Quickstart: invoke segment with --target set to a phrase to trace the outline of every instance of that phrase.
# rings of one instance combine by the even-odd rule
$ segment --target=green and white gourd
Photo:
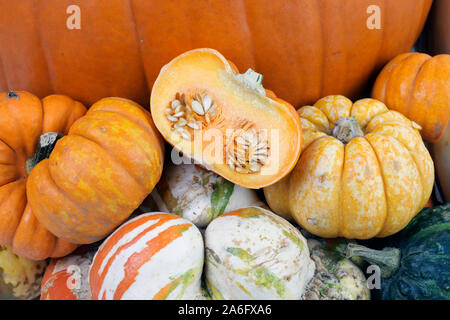
[[[214,219],[205,230],[206,269],[205,273],[207,287],[213,299],[237,300],[264,299],[277,299],[296,300],[301,299],[305,288],[314,275],[315,266],[310,257],[307,242],[300,232],[286,220],[265,209],[258,207],[249,207],[224,214]]]
[[[311,239],[307,239],[308,245],[311,255],[316,267],[314,277],[308,284],[302,299],[309,300],[370,300],[370,291],[367,285],[364,273],[350,259],[344,258],[338,248],[339,243],[333,243],[330,241]],[[347,245],[346,243],[342,243],[344,250]],[[332,239],[336,242],[340,240]]]
[[[255,191],[238,186],[226,180],[220,176],[197,165],[191,164],[179,164],[181,165],[170,164],[164,171],[164,175],[153,192],[152,196],[159,210],[165,212],[176,214],[185,218],[193,222],[196,226],[201,228],[205,227],[216,217],[226,212],[254,205],[258,206],[263,205]]]

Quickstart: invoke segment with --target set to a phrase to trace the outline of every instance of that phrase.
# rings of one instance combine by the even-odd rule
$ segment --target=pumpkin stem
[[[265,90],[263,86],[262,85],[263,75],[256,72],[250,68],[245,72],[245,73],[237,75],[238,80],[239,80],[246,86],[250,89],[256,91],[261,94],[265,95]]]
[[[346,258],[359,257],[363,259],[369,263],[374,264],[379,266],[381,270],[381,275],[383,278],[387,278],[391,276],[400,266],[400,262],[401,254],[399,249],[391,247],[387,247],[382,250],[376,250],[352,243],[349,243],[346,250]]]
[[[7,93],[7,97],[10,98],[14,98],[19,99],[19,95],[15,92],[14,91],[10,91]]]
[[[340,117],[336,123],[334,129],[333,127],[332,135],[339,140],[345,144],[349,143],[353,138],[365,136],[358,122],[358,120],[354,117]]]
[[[33,157],[27,159],[26,164],[26,170],[27,176],[34,167],[41,161],[49,157],[56,144],[59,139],[63,137],[63,134],[54,132],[49,132],[40,136],[39,142],[37,147],[36,152]]]

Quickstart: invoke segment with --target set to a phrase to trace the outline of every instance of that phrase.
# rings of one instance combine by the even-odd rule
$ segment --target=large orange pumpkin
[[[122,96],[148,105],[149,92],[160,68],[182,52],[201,47],[214,48],[236,63],[240,70],[251,68],[265,75],[265,85],[295,106],[312,103],[324,95],[340,93],[353,97],[360,93],[374,73],[397,54],[409,51],[421,31],[432,1],[428,0],[337,0],[330,1],[270,0],[170,0],[126,0],[24,0],[18,1],[0,0],[0,91],[20,86],[41,96],[54,92],[64,93],[89,104],[105,96]],[[77,29],[77,9],[74,5],[79,7],[79,29]],[[375,28],[378,17],[380,22],[379,29]]]
[[[49,158],[41,161],[32,169],[27,182],[27,195],[32,211],[42,225],[59,237],[67,241],[80,244],[92,243],[105,237],[133,213],[133,212],[151,192],[162,174],[164,147],[162,140],[153,123],[150,113],[139,105],[126,99],[112,97],[102,99],[91,106],[86,114],[72,125],[67,135],[58,140]]]
[[[380,73],[377,78],[372,91],[372,97],[385,103],[388,107],[401,113],[417,123],[422,127],[421,133],[425,141],[434,142],[439,140],[445,129],[450,118],[450,55],[446,54],[437,55],[432,57],[427,54],[415,52],[400,54],[387,64]]]
[[[388,109],[383,103],[374,99],[362,99],[354,102],[342,96],[328,96],[319,100],[312,106],[304,106],[298,110],[302,123],[304,141],[300,158],[296,166],[290,174],[279,182],[264,189],[265,196],[271,209],[286,218],[293,218],[304,228],[318,236],[332,238],[341,236],[352,239],[364,239],[389,236],[404,228],[413,217],[424,207],[430,197],[434,180],[434,165],[415,124],[399,113]]]
[[[0,244],[11,246],[15,254],[36,260],[41,260],[50,256],[55,257],[66,255],[76,248],[76,245],[67,242],[55,236],[39,223],[32,211],[26,197],[26,186],[30,165],[36,152],[36,146],[41,135],[48,132],[57,132],[66,134],[73,122],[85,113],[86,109],[81,103],[77,102],[66,96],[52,95],[40,100],[35,96],[27,92],[21,91],[0,93]]]

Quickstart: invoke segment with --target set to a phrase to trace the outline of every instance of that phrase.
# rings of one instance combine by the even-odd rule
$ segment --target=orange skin
[[[181,53],[195,48],[210,47],[221,52],[235,62],[241,71],[251,68],[265,76],[264,82],[283,99],[298,107],[315,101],[324,95],[340,93],[355,98],[380,68],[397,54],[409,51],[420,33],[431,5],[432,0],[339,0],[327,1],[219,0],[197,1],[175,0],[168,1],[152,0],[143,1],[59,0],[16,1],[0,0],[0,52],[0,90],[11,88],[24,88],[41,96],[54,92],[62,92],[90,105],[105,96],[119,96],[128,98],[147,106],[151,88],[162,66]],[[80,6],[81,29],[67,29],[66,23],[71,14],[65,13],[69,5]],[[366,23],[370,15],[366,10],[371,4],[380,7],[381,29],[368,29]]]
[[[73,123],[86,112],[86,107],[66,96],[54,95],[46,97],[42,101],[32,94],[24,91],[16,91],[17,97],[8,97],[7,93],[0,93],[0,231],[0,244],[11,246],[15,254],[34,260],[40,260],[50,257],[58,257],[66,255],[75,249],[77,245],[65,241],[57,237],[47,230],[35,217],[27,200],[26,191],[27,174],[25,167],[25,161],[34,155],[40,135],[47,132],[58,132],[66,134]]]
[[[40,222],[54,234],[70,242],[81,244],[92,243],[105,237],[134,211],[152,190],[162,174],[164,149],[161,138],[155,129],[149,113],[139,105],[127,99],[115,98],[104,98],[91,106],[87,114],[72,125],[67,135],[59,140],[49,158],[42,161],[31,171],[27,184],[27,194],[32,210]]]
[[[382,70],[377,78],[372,91],[372,97],[383,102],[391,109],[398,111],[417,123],[422,127],[421,134],[425,141],[434,142],[439,140],[443,134],[448,122],[450,118],[450,55],[446,54],[437,55],[433,57],[423,53],[405,53],[399,55],[389,62]]]

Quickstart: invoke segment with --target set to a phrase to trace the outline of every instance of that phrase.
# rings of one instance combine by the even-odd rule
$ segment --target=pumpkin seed
[[[201,104],[196,100],[191,100],[191,106],[194,112],[195,112],[200,115],[204,115],[205,113]]]
[[[252,128],[251,130],[239,130],[239,132],[234,135],[234,140],[232,137],[232,142],[228,148],[227,157],[228,164],[230,168],[240,173],[250,173],[259,172],[266,161],[268,157],[268,149],[267,142],[261,134],[257,134]],[[249,128],[248,124],[245,128]]]

